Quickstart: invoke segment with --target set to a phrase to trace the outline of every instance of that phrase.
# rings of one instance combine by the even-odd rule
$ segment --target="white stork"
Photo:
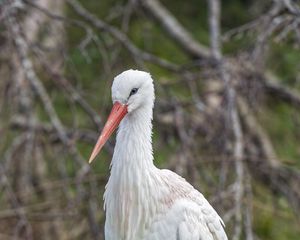
[[[223,228],[224,224],[221,218],[201,193],[192,187],[186,180],[170,170],[156,168],[153,163],[152,136],[152,122],[154,99],[155,99],[153,81],[149,73],[136,70],[128,70],[115,77],[112,87],[112,93],[113,107],[106,123],[90,157],[89,162],[94,159],[115,129],[119,126],[114,152],[111,164],[111,172],[104,195],[104,208],[106,212],[105,235],[105,240],[228,240]]]

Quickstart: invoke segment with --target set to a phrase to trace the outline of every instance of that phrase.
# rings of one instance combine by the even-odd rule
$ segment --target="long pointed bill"
[[[91,155],[89,159],[89,163],[91,163],[100,151],[109,138],[120,123],[127,113],[127,106],[122,104],[119,102],[115,102],[109,116],[105,125],[101,133],[100,137],[99,137]]]

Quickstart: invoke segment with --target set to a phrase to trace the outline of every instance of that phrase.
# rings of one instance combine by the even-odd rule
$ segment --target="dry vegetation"
[[[154,147],[157,166],[170,168],[184,176],[208,197],[225,221],[230,239],[295,239],[299,238],[300,190],[300,72],[300,12],[299,1],[285,0],[263,1],[244,1],[232,0],[221,4],[220,0],[197,1],[121,0],[108,1],[46,0],[1,0],[0,5],[0,135],[0,239],[103,239],[104,214],[102,208],[102,195],[109,172],[109,160],[113,150],[113,142],[107,143],[105,153],[91,167],[87,163],[87,158],[110,107],[110,87],[113,76],[128,68],[149,70],[156,81],[156,100],[154,122]]]

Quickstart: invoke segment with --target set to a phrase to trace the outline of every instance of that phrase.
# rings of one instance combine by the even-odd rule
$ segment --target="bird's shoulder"
[[[191,201],[195,203],[199,206],[204,208],[205,209],[213,210],[213,209],[209,203],[205,198],[202,193],[197,190],[181,176],[167,169],[162,169],[161,172],[161,177],[164,184],[167,188],[168,190],[164,196],[163,196],[166,200],[166,202],[173,202],[179,199],[183,199]],[[206,211],[207,215],[211,212]]]
[[[161,199],[162,203],[169,207],[170,209],[174,206],[180,204],[181,208],[190,213],[190,217],[196,214],[201,215],[201,223],[205,223],[211,233],[215,237],[212,239],[223,240],[227,239],[224,229],[224,224],[221,218],[218,214],[206,199],[201,192],[197,190],[189,183],[182,177],[175,173],[171,171],[166,169],[162,169],[161,174],[162,180],[164,184],[168,189],[167,193]]]
[[[199,195],[195,197],[202,199],[203,195],[198,191],[189,183],[182,177],[174,172],[171,171],[167,169],[162,169],[161,172],[160,176],[163,183],[166,187],[168,190],[168,195],[167,193],[165,197],[169,197],[174,199],[175,201],[179,198],[188,198],[192,199],[194,195]]]

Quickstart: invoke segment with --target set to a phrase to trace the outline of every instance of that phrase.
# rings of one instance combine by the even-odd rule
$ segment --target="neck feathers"
[[[152,210],[148,200],[152,197],[150,194],[151,183],[154,179],[156,175],[156,169],[153,164],[152,147],[152,107],[136,109],[133,113],[126,116],[121,123],[117,135],[117,139],[113,158],[111,166],[111,175],[107,184],[105,194],[106,221],[107,227],[111,228],[115,230],[116,238],[124,239],[128,240],[133,239],[141,234],[146,227],[145,216],[151,215]]]
[[[130,113],[125,117],[121,123],[118,131],[117,136],[116,144],[114,154],[112,161],[112,168],[117,167],[122,167],[123,169],[130,168],[143,168],[138,171],[145,170],[153,165],[152,142],[152,108],[148,107],[136,109],[133,113]]]

